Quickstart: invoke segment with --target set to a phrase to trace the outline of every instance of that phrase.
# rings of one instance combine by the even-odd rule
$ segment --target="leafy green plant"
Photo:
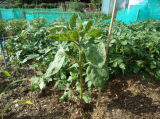
[[[75,12],[79,12],[82,11],[82,6],[81,8],[82,4],[80,1],[81,0],[74,0],[74,2],[69,2],[69,4],[68,9]]]
[[[48,4],[46,3],[42,3],[38,5],[40,8],[47,8],[48,6]]]
[[[35,105],[33,103],[27,100],[19,100],[17,99],[13,101],[8,103],[5,108],[4,108],[0,114],[0,119],[3,119],[3,115],[6,110],[14,103],[20,102],[26,104],[30,104]],[[16,83],[21,82],[28,80],[31,80],[29,79],[21,79],[23,80],[18,80],[14,81],[7,86],[0,95],[0,100],[2,96],[7,90],[10,86]],[[4,71],[0,71],[0,75],[2,73],[9,77],[13,80],[13,79],[9,73],[10,72]]]
[[[36,5],[33,3],[29,5],[29,8],[35,8]]]
[[[45,74],[35,80],[35,78],[31,80],[42,89],[45,87],[46,83],[44,82],[49,81],[50,81],[50,77],[54,75],[59,72],[62,67],[66,57],[74,61],[76,63],[70,67],[69,66],[70,75],[67,81],[66,89],[63,96],[59,100],[64,100],[65,98],[70,97],[72,92],[77,92],[77,90],[80,95],[79,100],[80,104],[84,98],[85,102],[90,102],[91,100],[90,96],[88,91],[86,92],[83,91],[83,85],[85,84],[83,75],[83,69],[88,65],[85,75],[94,86],[99,87],[104,87],[106,80],[108,80],[109,76],[109,71],[107,65],[104,65],[106,60],[105,47],[104,43],[98,38],[101,34],[101,32],[100,31],[96,29],[92,29],[93,21],[91,20],[88,21],[83,24],[82,25],[81,20],[78,15],[74,14],[70,20],[68,26],[57,26],[50,29],[51,35],[47,36],[47,37],[52,39],[54,41],[59,41],[70,42],[74,44],[73,47],[74,45],[75,52],[69,53],[72,51],[68,51],[67,54],[62,46],[56,54],[54,58],[54,60],[49,66]],[[74,81],[76,81],[76,91],[69,89],[69,85]]]
[[[29,22],[29,26],[30,25],[36,29],[37,27],[37,29],[45,26],[46,24],[46,19],[44,18],[35,18],[37,19],[33,19]]]
[[[11,20],[7,22],[6,29],[8,31],[12,34],[10,35],[16,35],[20,33],[21,33],[22,30],[26,29],[27,25],[27,21],[25,19],[21,19],[19,20]]]
[[[14,7],[17,8],[22,8],[22,3],[18,3],[18,2],[14,4]]]
[[[25,8],[28,8],[29,6],[30,5],[26,3],[22,6]]]

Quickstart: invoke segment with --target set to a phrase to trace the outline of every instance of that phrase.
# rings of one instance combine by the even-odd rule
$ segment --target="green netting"
[[[58,18],[65,17],[66,20],[70,19],[73,13],[70,11],[64,12],[66,11],[61,11],[61,9],[57,8],[53,8],[55,9],[0,9],[0,17],[1,19],[6,21],[16,19],[20,19],[25,18],[24,15],[23,11],[24,12],[25,10],[26,14],[26,19],[29,20],[33,19],[34,18],[41,17],[46,18],[47,22],[51,22],[50,21]]]
[[[73,13],[71,12],[55,13],[57,12],[48,12],[46,13],[42,12],[36,13],[38,12],[34,13],[35,12],[31,13],[26,13],[26,19],[29,20],[36,18],[45,18],[47,23],[49,23],[56,19],[61,19],[63,17],[66,19],[64,20],[68,20],[72,17]]]
[[[160,19],[160,1],[156,0],[144,0],[144,1],[129,8],[122,10],[117,13],[117,17],[116,20],[122,20],[124,22],[129,24],[131,22],[139,21],[148,19],[149,18],[156,19]]]

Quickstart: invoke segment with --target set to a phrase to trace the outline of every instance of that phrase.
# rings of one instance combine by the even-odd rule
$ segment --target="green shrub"
[[[23,6],[24,8],[28,8],[29,6],[29,5],[25,3]]]
[[[54,3],[54,7],[56,8],[59,7],[59,3]]]
[[[22,3],[15,3],[14,6],[16,8],[22,8]]]
[[[20,33],[21,33],[21,31],[25,29],[27,27],[27,23],[25,19],[22,19],[18,20],[12,20],[7,22],[6,30],[10,32],[12,35],[16,35]]]
[[[52,3],[48,3],[48,8],[54,8],[54,4]]]
[[[35,8],[35,3],[34,5],[33,3],[29,5],[29,8]]]
[[[33,19],[28,23],[35,28],[40,28],[45,26],[46,24],[46,19],[44,18],[35,18],[37,19]]]
[[[42,8],[47,8],[48,6],[48,4],[46,3],[43,3],[39,4],[39,7]]]
[[[69,2],[69,6],[68,4],[69,10],[78,12],[83,10],[82,7],[82,3],[77,0],[74,1],[76,2]]]

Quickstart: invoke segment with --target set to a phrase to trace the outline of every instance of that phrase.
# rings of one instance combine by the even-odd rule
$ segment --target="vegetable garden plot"
[[[138,73],[145,77],[153,76],[158,82],[160,78],[159,70],[160,72],[159,56],[160,44],[159,24],[159,20],[153,20],[149,19],[145,21],[137,22],[128,25],[118,20],[113,26],[113,34],[111,38],[111,42],[107,61],[106,62],[105,49],[106,39],[108,32],[109,22],[101,22],[101,19],[93,24],[92,20],[87,21],[82,24],[81,19],[78,15],[74,14],[71,18],[69,22],[65,22],[62,20],[57,20],[52,24],[47,27],[44,21],[40,19],[32,20],[32,22],[29,22],[29,26],[19,34],[11,38],[6,44],[9,49],[10,58],[10,62],[12,65],[16,65],[16,67],[24,66],[29,67],[37,70],[38,77],[34,77],[30,80],[34,83],[31,88],[31,92],[40,89],[44,90],[49,83],[54,82],[57,87],[65,93],[61,95],[60,100],[74,99],[75,102],[83,104],[84,100],[87,103],[91,102],[92,100],[90,92],[94,87],[104,87],[107,82],[108,76],[113,77],[119,75],[129,75],[134,73]],[[29,34],[29,39],[27,39],[27,34]]]

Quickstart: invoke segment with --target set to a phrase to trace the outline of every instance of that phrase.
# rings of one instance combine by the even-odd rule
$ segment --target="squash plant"
[[[50,63],[49,68],[45,71],[47,72],[39,77],[35,77],[31,79],[35,84],[31,89],[33,89],[37,86],[38,87],[39,86],[42,90],[48,82],[51,81],[51,77],[57,73],[58,73],[66,59],[68,58],[76,62],[71,65],[68,69],[70,71],[70,75],[67,80],[68,83],[67,83],[64,94],[59,100],[63,100],[71,96],[79,100],[80,103],[82,103],[83,98],[85,102],[88,103],[92,100],[88,91],[84,92],[84,91],[83,87],[85,83],[83,78],[86,76],[86,80],[91,82],[94,86],[98,87],[104,87],[105,83],[109,78],[109,71],[107,65],[105,64],[106,60],[105,47],[104,43],[100,40],[101,32],[101,31],[96,29],[92,29],[93,21],[91,20],[87,21],[82,24],[81,19],[78,15],[74,14],[71,18],[68,24],[68,27],[67,25],[55,26],[54,27],[50,29],[50,35],[46,36],[47,37],[51,39],[53,41],[59,41],[64,42],[73,43],[74,51],[65,51],[63,47],[59,48],[54,58],[54,61]],[[70,89],[70,84],[74,81],[76,81],[76,91]],[[77,91],[79,95],[79,99],[73,95],[76,93],[77,95]],[[84,72],[83,68],[87,68],[86,72]]]

